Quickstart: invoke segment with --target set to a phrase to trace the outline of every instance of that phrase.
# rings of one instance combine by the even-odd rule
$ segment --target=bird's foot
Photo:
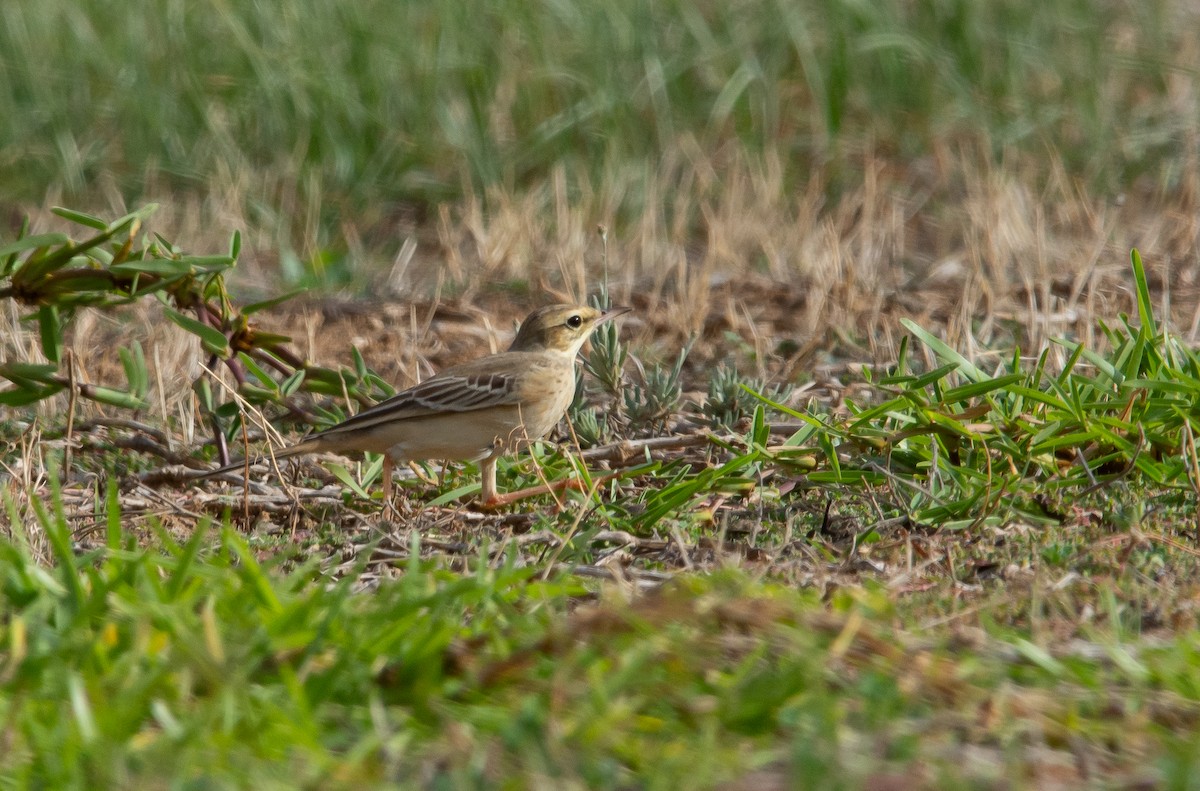
[[[585,491],[585,482],[578,478],[572,478],[526,488],[503,494],[493,493],[488,497],[483,498],[480,504],[482,510],[494,510],[506,506],[523,499],[548,494],[557,494],[568,490]],[[606,475],[594,477],[592,481],[593,487],[597,487],[621,474],[611,473]]]

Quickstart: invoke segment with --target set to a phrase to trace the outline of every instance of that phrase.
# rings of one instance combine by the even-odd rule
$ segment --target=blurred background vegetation
[[[358,253],[394,255],[401,244],[395,229],[433,226],[439,206],[544,191],[554,178],[570,194],[600,192],[605,217],[618,230],[640,219],[648,201],[666,203],[707,188],[703,178],[663,186],[662,161],[701,160],[714,190],[733,173],[775,172],[778,199],[787,204],[809,188],[833,197],[881,164],[931,181],[935,196],[955,200],[954,162],[964,156],[981,167],[1026,168],[1030,182],[1065,174],[1104,200],[1134,189],[1151,196],[1182,189],[1197,152],[1198,14],[1182,0],[1095,3],[1088,0],[817,0],[538,2],[499,0],[480,7],[451,2],[297,0],[287,4],[169,0],[9,0],[0,10],[0,200],[10,217],[52,201],[92,210],[122,208],[154,199],[195,197],[203,214],[267,235],[278,249],[313,256],[353,235]],[[680,220],[693,234],[703,229],[703,210],[690,202]]]
[[[1194,787],[1200,770],[1196,533],[1200,198],[1200,8],[1186,0],[637,0],[462,3],[365,0],[0,0],[0,298],[0,447],[0,721],[0,787],[557,787],[1086,787]],[[232,420],[244,410],[216,380],[265,411],[296,417],[307,393],[365,402],[497,342],[528,300],[592,294],[613,266],[613,297],[639,307],[621,327],[601,336],[589,366],[625,416],[700,439],[588,494],[589,508],[487,516],[439,506],[470,492],[458,470],[410,487],[417,506],[401,526],[370,528],[356,513],[380,466],[332,467],[321,489],[249,495],[166,488],[172,470],[253,438]],[[285,288],[252,305],[224,287],[233,263],[240,290],[255,270],[284,282],[400,299],[316,301],[272,312]],[[508,489],[581,473],[570,455],[503,462]],[[574,425],[585,444],[611,441],[615,423],[581,402]],[[775,434],[742,385],[796,406]],[[421,267],[437,277],[432,298],[404,275]]]

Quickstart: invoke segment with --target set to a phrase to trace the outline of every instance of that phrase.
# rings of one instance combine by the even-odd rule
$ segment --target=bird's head
[[[509,351],[550,351],[559,352],[573,358],[595,329],[602,324],[631,310],[627,307],[616,307],[603,310],[587,306],[571,305],[552,305],[535,310],[522,323]]]

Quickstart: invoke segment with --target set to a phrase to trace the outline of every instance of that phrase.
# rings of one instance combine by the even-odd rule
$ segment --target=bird
[[[508,350],[451,367],[327,429],[272,454],[277,459],[317,452],[371,452],[383,454],[383,495],[386,506],[391,504],[391,479],[394,464],[430,460],[455,460],[480,463],[482,505],[492,508],[512,501],[496,491],[497,460],[548,434],[562,418],[573,399],[576,386],[576,357],[596,328],[631,310],[626,307],[596,308],[582,305],[556,304],[533,310],[521,324]],[[205,478],[244,467],[244,459],[195,476]]]

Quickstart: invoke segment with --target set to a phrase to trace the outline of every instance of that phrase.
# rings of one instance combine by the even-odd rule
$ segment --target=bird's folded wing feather
[[[442,373],[371,407],[322,433],[323,435],[367,429],[380,424],[410,419],[445,412],[460,413],[498,406],[518,404],[515,376],[502,373],[470,374],[452,374]]]

